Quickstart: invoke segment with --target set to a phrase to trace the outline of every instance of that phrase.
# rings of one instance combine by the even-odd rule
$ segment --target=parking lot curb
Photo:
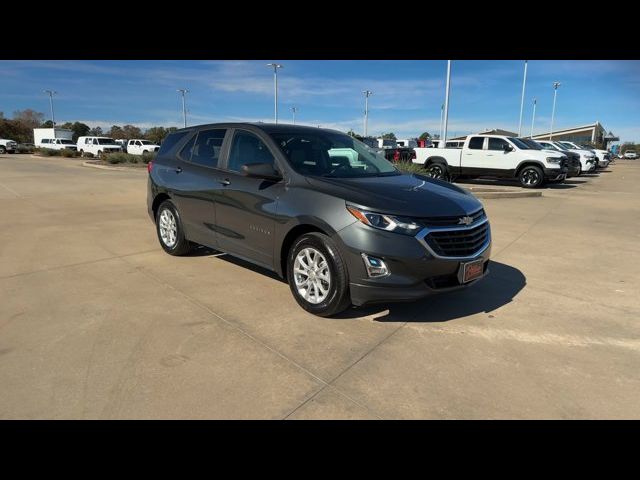
[[[542,197],[542,191],[537,191],[524,191],[520,192],[514,191],[484,191],[486,192],[478,191],[472,191],[473,195],[478,198],[485,199],[510,198]]]
[[[129,167],[124,167],[108,166],[94,163],[90,161],[84,161],[81,166],[92,168],[100,169],[104,170],[123,171],[145,171],[145,168]]]

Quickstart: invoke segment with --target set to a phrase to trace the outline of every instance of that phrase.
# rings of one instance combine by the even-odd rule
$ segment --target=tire
[[[143,150],[142,154],[144,155],[148,153],[148,151],[147,150]]]
[[[80,153],[80,157],[84,157],[84,150],[82,149],[78,152]]]
[[[169,200],[165,200],[158,208],[156,215],[156,230],[159,242],[164,251],[169,254],[175,256],[179,256],[188,253],[191,249],[191,244],[184,236],[184,231],[181,222],[181,218],[174,204]]]
[[[317,316],[326,317],[342,312],[351,305],[349,290],[348,272],[345,264],[340,255],[336,245],[330,237],[320,233],[312,232],[301,236],[294,242],[287,256],[287,279],[294,298],[303,309]],[[304,267],[312,266],[316,264],[320,267],[313,270]],[[322,287],[328,288],[323,296]],[[304,289],[305,277],[308,287]],[[310,277],[314,279],[313,283],[309,282]],[[326,268],[321,267],[326,264]]]
[[[441,180],[448,181],[450,177],[449,176],[448,170],[446,165],[442,163],[438,162],[434,162],[425,167],[428,175],[433,178]]]
[[[518,174],[518,179],[522,187],[527,188],[537,188],[542,186],[544,182],[544,177],[542,169],[540,167],[533,165],[528,165],[523,167]]]
[[[6,148],[4,146],[0,146],[0,154],[5,154],[6,152]]]

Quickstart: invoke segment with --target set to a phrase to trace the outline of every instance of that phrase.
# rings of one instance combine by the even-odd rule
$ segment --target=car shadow
[[[477,186],[482,187],[497,187],[501,186],[514,187],[518,187],[523,190],[528,190],[523,188],[517,180],[513,180],[507,179],[503,180],[489,179],[455,179],[456,184]],[[563,183],[545,183],[541,188],[557,188],[558,185],[566,185],[566,181]],[[573,188],[576,186],[569,183],[569,186],[559,187],[560,188]]]
[[[481,280],[465,289],[434,295],[417,301],[393,303],[388,302],[358,307],[353,307],[337,315],[331,316],[333,320],[348,320],[374,315],[374,321],[383,322],[444,322],[479,313],[489,313],[511,302],[526,285],[526,277],[519,269],[496,261],[491,261],[488,274]],[[197,246],[187,256],[215,256],[219,259],[250,270],[282,283],[287,283],[274,272],[267,269],[208,247]]]
[[[225,253],[202,245],[197,245],[186,257],[214,256],[219,259],[250,270],[281,282],[286,283],[283,279],[279,277],[276,273],[268,269]]]
[[[511,302],[526,285],[526,277],[521,271],[514,267],[499,262],[491,261],[488,274],[485,278],[465,289],[431,296],[418,301],[403,303],[384,303],[352,308],[332,318],[337,319],[352,319],[374,315],[374,321],[383,322],[445,322],[479,313],[489,313]]]
[[[554,190],[557,189],[570,189],[575,188],[578,186],[576,184],[568,183],[555,183],[553,184],[549,184],[545,185],[546,188]],[[579,182],[582,183],[587,183],[585,182]]]

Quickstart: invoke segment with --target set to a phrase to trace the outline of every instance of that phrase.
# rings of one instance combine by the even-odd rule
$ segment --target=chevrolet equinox
[[[480,202],[470,193],[452,184],[421,175],[402,173],[380,154],[363,143],[339,131],[294,125],[253,123],[224,123],[185,128],[170,134],[163,142],[155,160],[148,167],[148,212],[155,223],[160,246],[171,255],[185,255],[195,244],[213,248],[273,271],[288,281],[293,296],[303,309],[320,316],[334,315],[353,305],[359,306],[373,302],[412,301],[436,292],[449,291],[473,284],[487,273],[491,247],[491,234],[488,219]]]

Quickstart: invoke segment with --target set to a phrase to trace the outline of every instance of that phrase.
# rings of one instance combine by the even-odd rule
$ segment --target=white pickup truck
[[[424,165],[428,176],[445,180],[462,177],[471,178],[479,177],[516,178],[524,188],[541,187],[547,181],[563,181],[567,174],[566,158],[564,154],[532,149],[517,138],[497,135],[470,135],[465,140],[462,148],[415,148],[416,157],[412,162]]]
[[[155,144],[148,140],[140,139],[132,139],[127,142],[126,148],[126,152],[130,154],[138,155],[142,155],[146,153],[157,152],[161,146]]]
[[[0,154],[9,153],[14,153],[17,149],[17,144],[15,141],[8,139],[0,139]]]

